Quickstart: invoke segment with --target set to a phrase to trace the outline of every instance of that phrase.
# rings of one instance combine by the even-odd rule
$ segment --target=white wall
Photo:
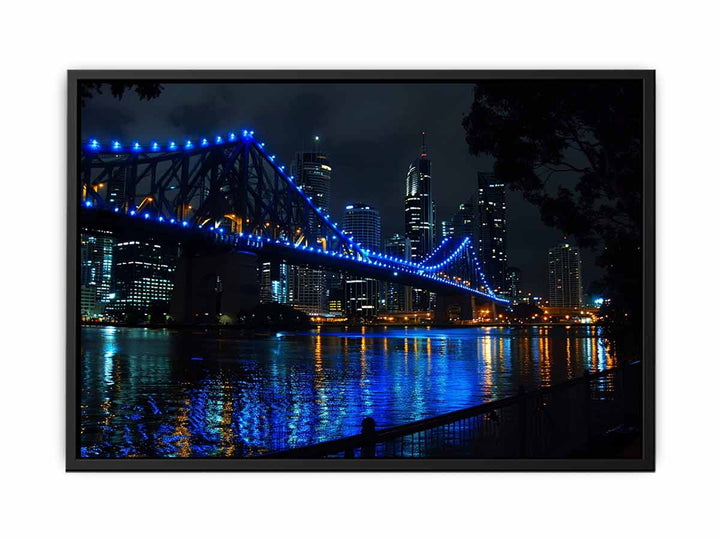
[[[672,538],[703,538],[715,519],[717,469],[709,464],[719,448],[716,424],[718,373],[717,344],[703,344],[719,325],[709,320],[718,304],[714,255],[718,191],[718,125],[717,18],[709,2],[594,1],[460,2],[325,1],[310,9],[307,2],[216,2],[123,2],[6,3],[3,8],[0,138],[3,221],[2,346],[0,377],[2,528],[5,538],[140,538],[231,537],[436,538],[472,537],[499,538],[626,538],[665,534]],[[65,474],[63,440],[65,145],[65,72],[66,68],[165,68],[380,68],[654,68],[658,70],[658,261],[659,295],[658,473],[647,474]]]

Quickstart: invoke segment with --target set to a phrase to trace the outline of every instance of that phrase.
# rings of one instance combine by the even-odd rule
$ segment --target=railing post
[[[361,435],[363,439],[361,450],[361,458],[375,458],[376,435],[375,431],[376,423],[371,417],[366,417],[362,422]]]

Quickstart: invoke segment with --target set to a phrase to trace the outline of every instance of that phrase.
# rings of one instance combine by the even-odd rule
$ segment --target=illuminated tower
[[[316,149],[312,152],[298,152],[292,170],[297,183],[309,199],[323,215],[329,212],[332,171],[328,157]],[[288,289],[288,301],[295,307],[310,314],[320,314],[328,311],[327,272],[316,269],[295,266],[290,268],[288,275],[290,281]],[[319,234],[321,226],[320,219],[313,214],[309,216],[306,238],[308,245],[315,246],[320,241]],[[316,146],[320,139],[316,136],[315,140]]]
[[[478,172],[477,215],[476,249],[484,273],[490,285],[496,293],[504,293],[507,287],[506,278],[507,257],[506,246],[507,219],[506,214],[505,184],[497,180],[494,174]]]
[[[112,298],[111,294],[113,261],[113,248],[116,241],[109,232],[83,229],[80,236],[80,282],[81,304],[81,316],[91,319],[104,316],[106,312],[107,304]]]
[[[394,283],[387,283],[385,290],[385,302],[387,310],[391,312],[410,312],[412,309],[412,292],[411,287],[405,285]],[[397,257],[403,260],[410,260],[411,254],[410,240],[404,235],[396,234],[385,240],[384,248],[384,252],[391,256]]]
[[[548,250],[548,297],[550,307],[582,307],[582,295],[583,297],[581,270],[581,261],[578,248],[572,247],[566,242]]]
[[[381,250],[381,221],[379,212],[371,206],[363,203],[355,203],[346,205],[343,221],[343,229],[362,249],[377,252]],[[379,280],[355,276],[348,276],[345,289],[346,307],[348,316],[373,316],[377,313],[379,302]]]
[[[432,164],[427,152],[425,141],[426,132],[422,131],[422,143],[420,155],[410,164],[406,178],[405,215],[405,232],[411,243],[412,260],[420,260],[433,249],[433,228],[434,222],[431,178],[432,174]]]
[[[434,224],[435,218],[433,209],[432,188],[432,166],[425,143],[425,131],[423,131],[420,155],[410,164],[406,178],[405,215],[405,232],[410,241],[412,260],[420,260],[433,249],[434,231]],[[431,307],[431,297],[429,293],[421,289],[413,289],[413,310],[425,311]]]

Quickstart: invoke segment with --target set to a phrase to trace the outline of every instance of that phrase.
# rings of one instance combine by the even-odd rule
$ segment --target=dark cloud
[[[403,231],[403,204],[405,175],[409,164],[419,152],[421,131],[426,129],[429,152],[433,162],[433,194],[438,206],[439,220],[448,219],[460,203],[468,199],[476,187],[476,171],[492,171],[492,158],[469,155],[461,122],[472,101],[472,84],[418,83],[390,84],[358,83],[327,84],[309,83],[248,83],[214,84],[166,84],[161,97],[151,101],[139,101],[131,94],[118,101],[106,94],[91,99],[80,116],[83,138],[161,141],[212,136],[243,128],[254,129],[281,161],[289,165],[297,151],[312,149],[315,134],[321,137],[321,149],[329,154],[333,168],[333,179],[331,213],[336,221],[341,221],[343,206],[349,202],[366,202],[378,208],[382,216],[384,236]],[[520,194],[511,191],[508,195],[508,263],[523,270],[523,286],[545,295],[547,249],[563,239],[560,233],[543,225],[535,207],[523,200]],[[599,274],[588,253],[584,260],[586,285]]]

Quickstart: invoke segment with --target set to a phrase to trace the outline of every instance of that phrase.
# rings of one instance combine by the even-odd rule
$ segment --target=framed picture
[[[68,90],[67,469],[73,471],[142,470],[654,470],[654,318],[655,92],[653,71],[514,71],[70,71]]]

